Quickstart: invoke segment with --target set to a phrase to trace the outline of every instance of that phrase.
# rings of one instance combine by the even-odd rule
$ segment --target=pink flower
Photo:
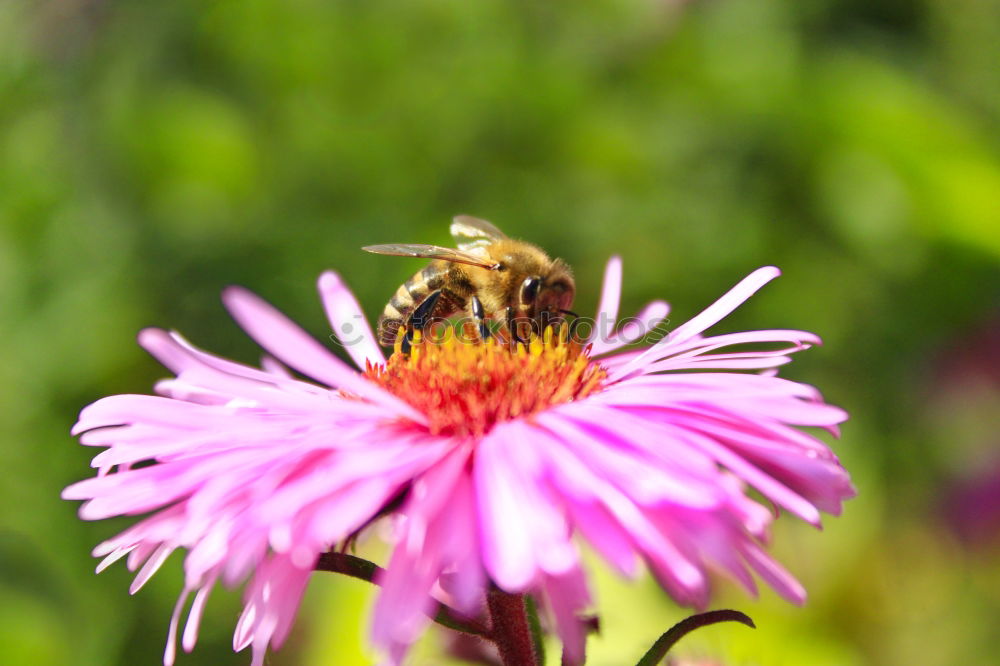
[[[706,337],[701,335],[780,272],[769,266],[756,271],[697,316],[648,348],[620,350],[646,332],[635,322],[587,348],[558,339],[535,340],[513,353],[503,344],[415,343],[410,355],[394,354],[387,363],[355,299],[335,273],[321,275],[319,289],[331,325],[362,373],[345,364],[275,309],[240,287],[226,290],[223,301],[240,325],[270,354],[260,370],[200,352],[176,334],[148,328],[138,342],[177,376],[156,384],[157,396],[117,394],[85,407],[73,431],[85,445],[107,447],[93,459],[99,475],[66,488],[64,498],[87,500],[79,513],[84,520],[152,513],[128,530],[95,548],[101,570],[122,556],[137,574],[130,591],[135,593],[175,549],[185,549],[185,587],[171,620],[165,664],[172,663],[179,620],[189,595],[195,594],[180,643],[191,651],[206,598],[218,580],[231,586],[247,580],[244,611],[235,630],[234,649],[252,646],[254,665],[287,638],[302,595],[319,556],[351,536],[392,506],[394,546],[374,613],[373,638],[396,663],[429,623],[427,615],[440,600],[471,617],[480,614],[490,581],[508,592],[533,594],[550,614],[571,662],[583,660],[585,628],[576,615],[590,603],[576,536],[587,541],[624,575],[636,576],[643,561],[670,594],[682,604],[703,608],[710,600],[708,569],[724,571],[754,593],[754,572],[792,603],[804,602],[804,588],[763,550],[773,510],[745,494],[749,485],[775,505],[817,526],[821,510],[835,514],[854,492],[847,473],[824,443],[797,427],[814,425],[834,432],[846,413],[824,402],[815,388],[776,377],[774,369],[819,340],[813,334],[791,330],[765,330]],[[598,320],[617,318],[622,266],[616,257],[607,267]],[[663,320],[669,308],[656,301],[639,314],[640,321]],[[733,347],[760,342],[773,348],[765,352]],[[286,366],[316,382],[293,377]]]

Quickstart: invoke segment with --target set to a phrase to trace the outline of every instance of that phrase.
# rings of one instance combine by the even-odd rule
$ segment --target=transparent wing
[[[431,245],[417,244],[383,244],[362,247],[363,250],[376,254],[437,259],[458,263],[462,263],[494,270],[500,265],[484,257],[468,251]]]
[[[485,246],[498,240],[506,238],[505,234],[488,221],[465,215],[460,215],[453,218],[450,228],[450,232],[460,249],[466,251]]]

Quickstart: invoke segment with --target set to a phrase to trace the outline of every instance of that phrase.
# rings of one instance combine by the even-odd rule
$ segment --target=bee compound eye
[[[541,283],[541,279],[535,275],[530,277],[526,278],[522,284],[520,297],[522,303],[532,303],[536,300]]]

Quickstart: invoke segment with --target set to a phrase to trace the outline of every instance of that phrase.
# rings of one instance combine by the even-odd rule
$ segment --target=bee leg
[[[515,321],[514,308],[509,305],[506,309],[506,324],[512,343],[516,344],[525,342],[520,336],[517,327],[517,322]]]
[[[491,333],[485,319],[485,312],[481,302],[474,294],[471,299],[471,306],[472,314],[482,341],[484,341],[491,337]]]
[[[423,330],[430,322],[436,305],[442,294],[442,290],[438,289],[429,293],[427,297],[415,308],[409,319],[409,327],[416,330]]]
[[[570,323],[568,333],[568,340],[575,340],[575,335],[579,319],[579,315],[571,310],[561,309],[560,312],[565,315],[570,315],[574,318]]]
[[[414,310],[407,321],[405,336],[402,341],[401,350],[404,354],[409,353],[415,330],[422,330],[430,323],[433,313],[442,293],[440,289],[430,292],[428,295]]]

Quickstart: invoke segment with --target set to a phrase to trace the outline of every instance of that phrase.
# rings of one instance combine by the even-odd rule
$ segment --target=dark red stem
[[[526,610],[524,596],[519,594],[510,594],[495,588],[488,593],[487,598],[491,622],[491,638],[497,646],[504,666],[538,666]]]

